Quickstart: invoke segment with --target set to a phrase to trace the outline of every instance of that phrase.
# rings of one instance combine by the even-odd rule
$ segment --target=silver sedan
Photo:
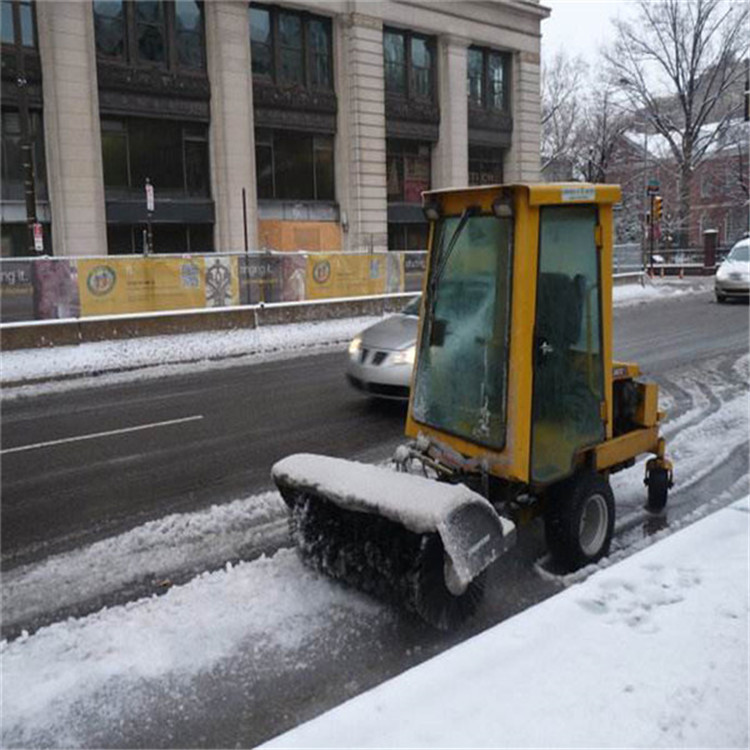
[[[398,313],[364,330],[352,340],[349,346],[349,354],[346,376],[350,384],[357,389],[373,396],[391,399],[408,399],[415,354],[421,300],[418,296]]]
[[[736,243],[717,270],[715,278],[715,294],[718,302],[723,302],[730,298],[743,298],[748,299],[750,295],[750,237]]]

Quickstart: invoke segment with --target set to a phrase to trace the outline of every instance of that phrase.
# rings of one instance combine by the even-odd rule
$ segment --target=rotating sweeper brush
[[[561,569],[572,570],[595,562],[608,554],[616,515],[609,475],[633,465],[638,455],[653,453],[646,466],[647,509],[662,513],[672,481],[672,464],[666,459],[656,385],[641,381],[638,365],[612,361],[612,206],[621,199],[617,185],[565,184],[491,186],[423,193],[424,209],[431,229],[406,433],[413,441],[395,460],[401,468],[417,466],[424,476],[309,454],[288,457],[274,465],[273,476],[290,510],[293,537],[304,560],[316,569],[381,598],[399,603],[439,628],[452,628],[480,606],[486,569],[513,545],[516,525],[541,515],[551,555]]]
[[[484,570],[515,541],[515,527],[509,520],[500,518],[486,499],[462,485],[454,485],[374,466],[322,456],[299,454],[284,459],[273,466],[273,477],[290,510],[292,536],[305,562],[315,569],[384,600],[392,601],[414,612],[439,629],[448,629],[472,614],[481,600]]]

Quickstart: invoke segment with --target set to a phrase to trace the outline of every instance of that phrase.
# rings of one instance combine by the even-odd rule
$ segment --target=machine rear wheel
[[[445,555],[442,543],[436,534],[423,537],[420,551],[415,567],[414,575],[413,606],[418,615],[431,625],[440,630],[449,630],[457,627],[474,615],[483,599],[486,574],[486,570],[474,578],[462,594],[454,596],[447,587],[445,580]]]
[[[577,475],[553,488],[550,492],[545,513],[545,531],[547,543],[553,558],[567,570],[572,571],[596,562],[608,554],[614,527],[615,510],[613,494],[608,481],[605,477],[595,473],[585,473]]]

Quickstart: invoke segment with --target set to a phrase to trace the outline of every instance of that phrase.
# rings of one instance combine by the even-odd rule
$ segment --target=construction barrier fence
[[[4,322],[83,318],[95,316],[227,307],[248,304],[318,300],[415,291],[420,290],[426,263],[425,251],[376,253],[268,253],[185,255],[119,256],[67,258],[0,259],[0,319]]]

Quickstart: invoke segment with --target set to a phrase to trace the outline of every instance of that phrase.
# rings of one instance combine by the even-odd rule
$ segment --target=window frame
[[[132,68],[163,71],[185,75],[205,75],[207,71],[207,61],[205,17],[205,0],[195,0],[201,16],[200,31],[187,33],[198,34],[200,38],[201,58],[201,66],[193,66],[180,62],[179,55],[177,16],[177,0],[158,0],[162,8],[164,41],[165,47],[163,61],[153,61],[143,58],[140,53],[138,33],[139,27],[145,25],[153,26],[156,24],[138,21],[136,4],[131,0],[122,0],[123,14],[123,53],[117,56],[101,52],[95,36],[95,48],[97,60],[117,64],[122,64]],[[94,27],[96,33],[96,10],[92,1],[92,11],[94,15]]]
[[[511,52],[476,45],[471,45],[468,49],[468,53],[474,52],[482,54],[481,97],[481,103],[476,103],[471,94],[468,60],[467,61],[467,97],[470,108],[479,109],[490,112],[497,112],[510,113],[512,108],[511,95],[512,56]],[[490,104],[490,92],[492,80],[490,76],[490,59],[494,57],[498,57],[502,64],[501,68],[503,73],[501,103],[500,108]]]
[[[22,167],[17,179],[13,179],[15,175],[10,173],[9,166],[14,161],[7,156],[14,150],[18,150],[19,154],[18,159],[22,161],[23,129],[20,109],[15,103],[2,107],[0,118],[3,122],[2,133],[0,140],[0,163],[2,167],[1,178],[3,191],[10,195],[1,200],[20,201],[24,200],[22,187],[17,196],[12,195],[7,186],[23,186],[25,177]],[[44,130],[43,109],[29,108],[29,120],[28,120],[35,188],[37,202],[43,202],[48,201],[47,179],[47,158],[44,137]],[[17,117],[18,124],[17,129],[8,126],[7,119],[13,115]],[[14,143],[11,147],[11,139]]]
[[[210,154],[208,128],[206,124],[183,120],[178,121],[180,129],[180,158],[182,183],[181,187],[172,186],[160,189],[170,195],[182,193],[177,199],[193,200],[212,199],[212,195],[210,175]],[[134,173],[133,156],[131,146],[131,123],[137,120],[140,127],[142,120],[148,120],[152,118],[134,117],[102,116],[100,126],[101,133],[107,132],[121,134],[125,142],[125,149],[127,185],[118,185],[104,184],[105,192],[139,192],[143,190],[143,185],[134,184]],[[205,157],[207,165],[205,193],[199,193],[191,192],[188,184],[187,153],[186,143],[205,143]],[[190,133],[190,128],[205,128],[205,134]],[[155,188],[158,192],[160,188],[157,181]]]
[[[36,14],[36,4],[35,0],[2,0],[3,5],[8,5],[11,9],[11,15],[13,22],[13,41],[3,42],[1,43],[3,47],[14,49],[18,53],[30,52],[38,54],[39,50],[38,33],[38,26]],[[25,6],[29,7],[31,15],[32,35],[32,45],[27,45],[23,43],[21,15],[21,6]]]
[[[504,160],[507,150],[500,147],[494,147],[474,145],[470,143],[468,147],[469,181],[469,185],[474,186],[478,186],[496,184],[503,184],[505,168]],[[471,177],[472,173],[471,164],[480,164],[479,174],[484,173],[483,165],[488,164],[499,165],[500,171],[500,180],[487,183],[483,182],[472,182]],[[495,155],[489,152],[498,152],[499,160],[493,158]],[[488,171],[497,172],[494,169]]]
[[[405,189],[406,179],[406,159],[411,158],[425,159],[429,169],[429,176],[427,190],[431,189],[433,176],[432,157],[433,144],[427,141],[398,138],[386,138],[386,195],[387,203],[402,203],[416,206],[422,202],[407,201]],[[392,199],[388,195],[387,175],[390,158],[395,158],[400,162],[401,170],[400,188],[401,188],[400,198]],[[414,152],[426,145],[429,153],[425,156]]]
[[[255,127],[255,138],[256,162],[257,164],[257,150],[259,146],[270,150],[271,176],[271,196],[261,196],[258,189],[258,200],[265,201],[315,203],[332,203],[336,201],[336,177],[335,140],[333,135],[298,131],[269,127]],[[278,193],[279,189],[277,169],[278,160],[276,134],[278,133],[287,134],[294,133],[301,137],[310,138],[311,170],[313,197],[301,198],[280,197]],[[333,180],[331,197],[319,197],[318,174],[316,156],[318,152],[330,153]],[[330,139],[330,148],[320,146],[319,139]],[[258,175],[256,171],[256,187],[258,188]],[[257,136],[260,130],[264,137]]]
[[[270,48],[271,70],[270,75],[252,72],[252,78],[286,88],[294,88],[301,87],[309,91],[334,92],[335,51],[334,46],[333,23],[332,17],[286,7],[250,2],[248,6],[248,33],[250,37],[252,62],[252,23],[250,11],[254,9],[266,11],[269,15],[270,23]],[[300,20],[301,32],[302,82],[298,83],[282,80],[281,71],[282,49],[280,27],[280,17],[282,15],[295,16]],[[327,84],[321,86],[313,81],[313,71],[316,53],[312,43],[311,25],[313,21],[321,23],[327,36],[329,53],[328,78]]]
[[[436,37],[430,35],[394,27],[383,26],[383,61],[385,67],[385,36],[388,34],[400,36],[403,40],[404,50],[404,92],[388,89],[388,78],[384,75],[385,94],[389,97],[396,97],[409,100],[433,104],[437,102],[437,53]],[[419,40],[425,43],[430,56],[429,74],[430,78],[429,92],[427,96],[416,93],[412,45],[414,40]]]

